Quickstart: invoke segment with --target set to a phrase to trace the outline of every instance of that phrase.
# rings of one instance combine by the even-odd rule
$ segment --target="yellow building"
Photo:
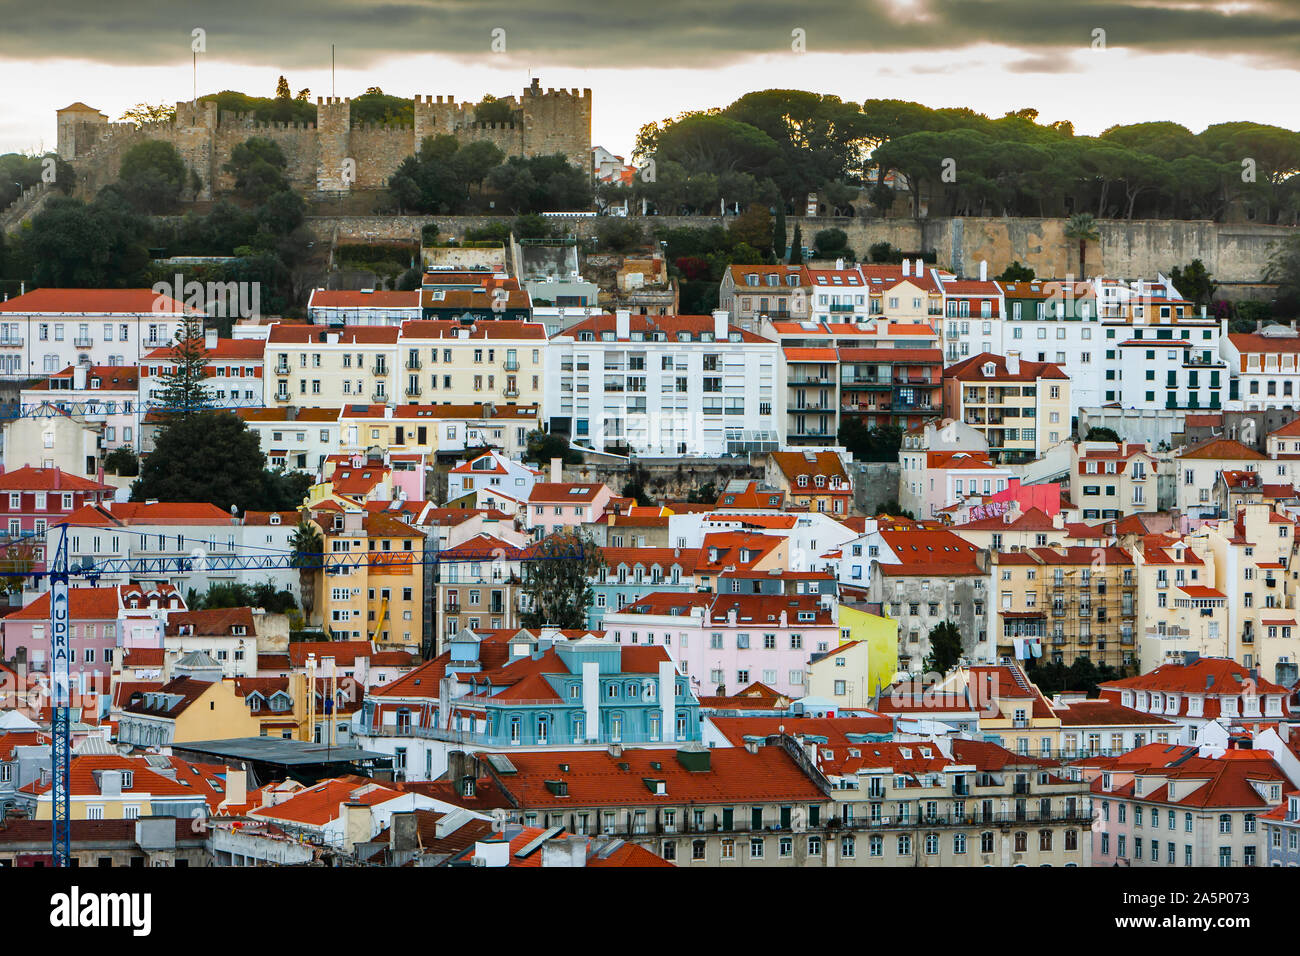
[[[221,665],[217,665],[213,676],[219,679],[206,680],[193,676],[178,676],[163,684],[132,692],[122,704],[118,724],[118,743],[138,747],[165,747],[186,742],[255,736],[260,733],[259,722],[249,711],[233,680],[219,678]]]
[[[407,402],[541,405],[543,399],[546,337],[542,323],[502,319],[467,325],[451,320],[425,320],[404,322],[398,342],[403,398]]]
[[[887,616],[871,613],[867,604],[849,604],[841,602],[838,618],[842,644],[826,653],[815,655],[809,664],[808,695],[835,702],[837,709],[860,709],[869,707],[871,698],[891,683],[897,671],[898,622]]]
[[[1015,551],[991,551],[991,569],[995,599],[989,605],[989,629],[999,657],[1016,657],[1017,641],[1037,641],[1044,660],[1072,665],[1079,658],[1119,668],[1133,665],[1136,654],[1137,606],[1137,582],[1132,557],[1119,547],[1036,547]]]
[[[1072,411],[1069,376],[1055,363],[1022,361],[1019,352],[1013,351],[1004,356],[985,352],[948,367],[943,374],[943,399],[945,416],[956,419],[979,431],[987,441],[989,457],[996,463],[1022,463],[1041,458],[1049,448],[1069,439],[1072,429]]]
[[[70,780],[70,815],[72,820],[118,820],[154,816],[194,817],[218,806],[224,799],[225,782],[220,777],[230,774],[214,774],[207,768],[190,764],[175,757],[149,758],[170,762],[170,768],[165,769],[147,761],[143,756],[129,757],[116,754],[86,754],[72,756]],[[15,792],[15,805],[24,809],[29,819],[52,820],[52,785],[49,770],[42,770],[40,778]]]
[[[342,506],[335,501],[325,501],[312,512],[312,521],[321,530],[326,560],[317,591],[316,616],[336,639],[372,640],[378,650],[418,650],[423,637],[424,536],[420,530],[387,513],[369,514],[354,506]]]
[[[399,328],[383,326],[349,326],[333,331],[319,326],[276,324],[270,330],[265,354],[264,403],[269,406],[339,407],[346,404],[396,401],[399,387],[396,368]]]
[[[1236,599],[1226,603],[1226,655],[1247,668],[1259,668],[1260,677],[1290,686],[1296,674],[1296,662],[1300,661],[1300,627],[1297,623],[1294,583],[1288,570],[1295,563],[1296,522],[1264,504],[1249,504],[1234,510],[1235,517],[1205,524],[1194,537],[1203,540],[1214,557],[1214,579],[1207,583]]]
[[[970,708],[978,714],[980,732],[1013,752],[1023,755],[1050,757],[1057,751],[1062,723],[1047,699],[1016,664],[995,665],[959,666],[937,685],[935,692],[938,697],[964,698]]]

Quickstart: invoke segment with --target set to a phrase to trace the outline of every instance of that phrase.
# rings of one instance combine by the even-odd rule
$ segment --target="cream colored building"
[[[1212,438],[1192,446],[1183,448],[1171,463],[1175,470],[1176,488],[1176,506],[1186,522],[1217,516],[1214,490],[1218,477],[1225,470],[1263,472],[1267,460],[1266,456],[1239,442],[1225,438]]]
[[[1085,442],[1071,443],[1069,483],[1071,501],[1080,509],[1081,520],[1088,522],[1111,520],[1134,513],[1157,510],[1157,460],[1142,443]]]
[[[1215,588],[1236,598],[1226,603],[1227,655],[1247,668],[1259,668],[1260,676],[1289,684],[1300,658],[1300,627],[1297,623],[1295,585],[1288,568],[1294,566],[1296,545],[1296,522],[1264,504],[1250,504],[1240,508],[1234,517],[1205,525],[1197,535],[1214,556]]]
[[[1143,674],[1172,659],[1181,660],[1185,651],[1194,651],[1205,657],[1225,657],[1228,645],[1228,616],[1226,595],[1216,587],[1215,556],[1204,537],[1166,535],[1144,535],[1130,549],[1138,582],[1139,607],[1138,628],[1138,667]]]
[[[290,406],[335,407],[353,403],[385,403],[397,400],[399,384],[397,365],[399,328],[378,326],[351,326],[330,330],[319,326],[276,324],[270,330],[265,354],[264,403],[272,407]]]
[[[509,320],[499,320],[465,325],[456,321],[422,320],[403,323],[398,344],[401,367],[401,395],[404,402],[541,405],[544,389],[546,335],[543,323]]]
[[[1025,463],[1042,457],[1049,448],[1069,439],[1072,431],[1072,409],[1069,377],[1058,364],[1022,361],[1019,352],[1012,351],[1005,357],[987,352],[971,357],[945,369],[943,375],[944,415],[957,419],[980,432],[988,443],[989,457],[996,463]]]

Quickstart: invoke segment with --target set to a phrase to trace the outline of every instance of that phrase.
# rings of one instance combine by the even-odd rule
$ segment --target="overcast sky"
[[[80,99],[116,119],[132,104],[190,100],[193,88],[192,35],[201,28],[207,51],[198,56],[198,93],[231,89],[269,97],[283,72],[295,93],[306,86],[314,96],[331,93],[330,43],[337,44],[336,93],[348,97],[375,85],[394,95],[455,95],[459,101],[516,94],[536,75],[544,86],[593,89],[593,142],[627,155],[641,124],[692,109],[725,105],[746,92],[774,87],[809,89],[857,101],[877,97],[915,100],[931,106],[969,106],[994,116],[1027,106],[1040,110],[1040,121],[1071,120],[1080,133],[1097,133],[1114,124],[1167,118],[1199,131],[1211,123],[1243,119],[1300,129],[1300,0],[832,0],[812,8],[770,0],[659,0],[630,7],[568,0],[226,0],[220,3],[182,3],[165,0],[61,0],[46,4],[0,0],[0,153],[54,148],[56,110]],[[504,52],[493,52],[493,32],[503,30]],[[806,53],[793,50],[793,31],[801,31]]]

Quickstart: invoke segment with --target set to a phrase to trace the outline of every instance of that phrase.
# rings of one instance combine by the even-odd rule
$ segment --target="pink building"
[[[605,633],[617,643],[663,645],[684,674],[691,679],[694,693],[726,695],[758,681],[794,699],[806,696],[806,671],[811,655],[838,646],[840,637],[833,598],[825,602],[819,595],[752,595],[656,592],[604,617]]]
[[[69,589],[70,637],[71,656],[69,663],[75,684],[83,689],[95,678],[109,676],[120,648],[162,648],[163,630],[168,612],[186,610],[181,596],[172,587],[143,588],[137,585],[121,585],[112,587],[73,587]],[[0,642],[6,660],[25,659],[29,673],[48,673],[50,653],[50,595],[48,591],[23,608],[0,620]]]
[[[594,522],[604,513],[606,506],[614,496],[611,490],[602,483],[559,482],[552,481],[535,483],[528,496],[526,526],[532,531],[535,541],[548,536],[558,529],[578,526]]]
[[[45,535],[50,526],[58,524],[74,511],[84,506],[110,500],[115,490],[110,486],[54,468],[40,468],[28,466],[9,471],[0,466],[0,542],[24,536],[35,536],[32,543],[35,548],[35,571],[44,570]]]

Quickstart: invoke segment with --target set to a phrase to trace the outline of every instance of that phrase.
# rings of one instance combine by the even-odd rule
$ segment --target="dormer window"
[[[279,514],[273,512],[270,516],[269,520],[269,524],[274,525],[279,525],[281,522]]]

